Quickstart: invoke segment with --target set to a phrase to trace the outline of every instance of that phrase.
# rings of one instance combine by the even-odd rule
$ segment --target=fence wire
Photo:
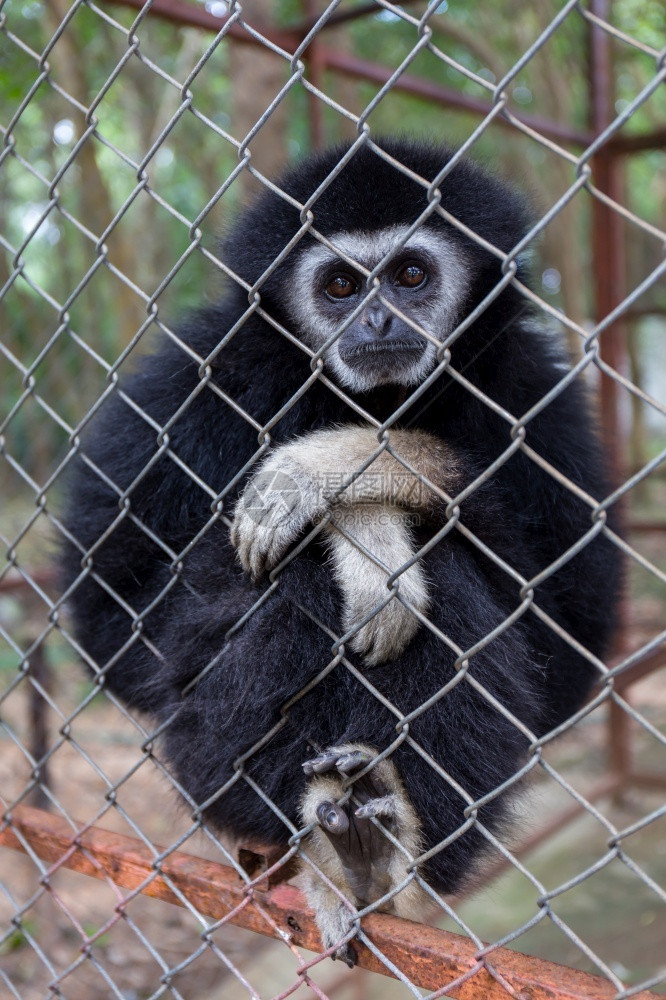
[[[658,310],[666,231],[603,172],[640,145],[641,132],[626,130],[657,99],[666,74],[666,53],[636,13],[616,20],[606,2],[559,1],[518,34],[520,55],[511,62],[486,39],[500,74],[463,59],[436,26],[447,4],[318,5],[297,28],[268,26],[249,4],[5,2],[0,4],[0,41],[15,74],[2,79],[0,206],[3,398],[0,438],[4,509],[0,519],[4,564],[0,573],[0,732],[4,844],[0,864],[0,981],[6,997],[172,997],[403,996],[635,996],[647,991],[666,992],[664,820],[666,717],[655,671],[664,663],[664,544],[659,519],[666,412],[658,379],[643,377],[618,348],[620,324]],[[212,367],[243,324],[257,314],[282,337],[295,338],[262,304],[262,285],[306,233],[331,247],[317,227],[317,201],[351,158],[363,147],[408,174],[377,138],[373,121],[393,95],[445,99],[416,81],[425,61],[460,97],[456,154],[437,177],[417,178],[429,195],[424,219],[435,212],[502,260],[502,280],[489,299],[511,284],[566,336],[575,354],[558,384],[527,414],[504,413],[512,443],[465,490],[450,496],[408,465],[381,424],[375,455],[331,489],[336,496],[360,483],[373,457],[386,451],[446,507],[447,521],[430,545],[456,532],[512,579],[521,598],[517,609],[471,648],[461,648],[400,591],[400,580],[423,551],[391,573],[386,601],[402,601],[457,659],[454,680],[407,714],[347,655],[354,638],[382,606],[339,635],[315,619],[330,641],[330,662],[281,708],[279,719],[236,761],[233,775],[208,802],[195,802],[162,758],[160,738],[173,719],[132,714],[102,681],[126,648],[145,642],[144,621],[178,582],[187,556],[211,531],[232,526],[225,498],[273,447],[272,428],[318,382],[368,418],[330,377],[320,351],[309,350],[312,375],[281,410],[262,423],[215,384]],[[433,782],[455,788],[466,804],[464,825],[419,858],[391,837],[410,865],[403,886],[417,881],[432,906],[426,921],[460,935],[469,947],[459,966],[436,957],[421,978],[408,949],[426,951],[428,928],[400,935],[399,924],[366,922],[382,901],[350,914],[350,931],[365,947],[363,964],[394,978],[395,983],[301,952],[296,898],[279,877],[293,859],[316,870],[306,828],[286,817],[251,775],[249,763],[288,723],[290,710],[334,671],[347,671],[395,718],[395,737],[382,759],[404,744],[430,765]],[[113,393],[126,400],[154,430],[158,449],[128,491],[109,483],[118,496],[118,518],[90,550],[81,550],[82,579],[96,575],[95,552],[126,517],[152,540],[172,574],[164,588],[140,613],[114,594],[132,620],[131,638],[111,661],[95,664],[77,642],[51,570],[54,543],[70,534],[61,517],[63,483],[83,437],[90,419]],[[253,429],[258,445],[239,474],[219,493],[170,448],[170,428],[193,403],[189,397],[162,427],[126,394],[118,378],[158,331],[199,365],[198,393],[214,393]],[[519,450],[590,507],[591,530],[531,579],[522,576],[464,525],[459,506]],[[593,699],[557,730],[538,738],[473,676],[469,662],[525,615],[536,616],[599,671]],[[438,190],[457,163],[498,132],[557,164],[563,182],[519,246],[503,254],[440,208]],[[458,685],[468,685],[524,735],[530,748],[520,771],[480,800],[459,784],[411,735],[411,724]],[[584,212],[601,213],[594,264],[605,258],[604,238],[651,248],[619,295],[613,266],[592,280],[599,310],[595,323],[563,310],[544,284],[540,294],[520,282],[517,262],[564,213],[584,203]],[[621,550],[632,581],[613,658],[603,663],[540,607],[538,587],[600,534]],[[541,120],[519,107],[523,75],[567,33],[592,40],[590,67],[608,54],[641,63],[640,84],[629,98],[592,109],[591,125]],[[602,396],[601,419],[614,440],[619,485],[604,499],[590,497],[530,445],[529,423],[575,379],[583,379]],[[314,122],[313,130],[342,127],[353,142],[323,187],[301,204],[279,189],[257,149],[280,115],[296,106]],[[252,287],[219,258],[211,232],[254,189],[272,191],[298,207],[302,228]],[[177,552],[134,514],[130,496],[162,455],[175,463],[210,500],[210,520]],[[176,304],[206,296],[195,267],[245,288],[248,308],[209,357],[198,356],[171,322]],[[425,883],[417,867],[473,827],[488,841],[492,890],[475,910],[473,896],[446,898]],[[285,824],[283,850],[223,842],[202,814],[240,782],[246,784]],[[254,122],[243,135],[225,111],[231,54],[238,50],[248,63],[269,54],[283,75],[274,97],[254,107]],[[341,48],[315,49],[360,14],[371,19],[377,40],[400,30],[401,45],[382,76]],[[527,776],[535,790],[518,804],[517,831],[506,841],[482,823],[482,806]],[[327,525],[322,521],[278,564],[257,604],[239,614],[228,639],[279,592],[281,573]],[[563,969],[554,982],[512,964],[506,947],[581,969],[580,978]],[[472,313],[438,349],[438,365],[485,406],[498,406],[449,365],[451,345],[477,317]],[[197,136],[204,136],[221,164],[213,187],[197,182]],[[629,468],[623,450],[637,413],[650,430],[649,446]],[[151,281],[124,260],[123,243],[131,232],[152,262]],[[360,108],[320,65],[323,59],[359,80]],[[213,889],[208,899],[182,852],[204,859]],[[176,58],[168,48],[175,36],[157,17],[190,26]],[[626,532],[607,525],[607,511],[624,503]],[[149,247],[155,226],[174,235],[172,247]],[[101,171],[110,179],[108,203],[93,205]],[[141,98],[160,101],[146,130]],[[225,646],[188,685],[193,688],[224,656]],[[86,78],[84,41],[100,60]],[[142,135],[138,144],[123,133],[123,114]],[[592,230],[574,224],[570,240],[584,244]],[[65,239],[77,250],[70,261],[58,259]],[[127,324],[120,342],[112,329],[116,313]],[[265,891],[269,875],[287,896]],[[545,826],[553,837],[524,841]],[[228,885],[215,863],[233,870]],[[637,760],[627,761],[629,733]]]

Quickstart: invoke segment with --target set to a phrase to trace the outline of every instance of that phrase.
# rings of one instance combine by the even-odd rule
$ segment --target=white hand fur
[[[346,632],[378,606],[376,614],[352,636],[349,645],[373,665],[398,656],[418,630],[418,620],[408,608],[387,587],[387,578],[413,557],[414,550],[407,523],[406,510],[429,511],[437,501],[437,495],[390,452],[403,459],[410,467],[436,485],[452,487],[456,480],[457,466],[453,452],[440,440],[422,431],[395,430],[390,433],[391,451],[380,448],[375,431],[371,428],[347,427],[316,431],[279,447],[263,462],[237,502],[230,537],[243,566],[255,579],[278,564],[289,548],[309,525],[314,525],[331,509],[334,516],[323,532],[330,549],[334,575],[343,597],[343,628]],[[396,580],[400,595],[422,614],[429,607],[426,579],[418,563],[412,564]],[[361,467],[363,471],[341,492],[340,487]]]

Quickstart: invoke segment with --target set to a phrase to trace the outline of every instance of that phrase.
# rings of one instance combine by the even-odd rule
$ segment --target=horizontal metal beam
[[[625,154],[660,149],[666,147],[666,129],[658,129],[650,132],[627,134],[626,135],[618,134],[611,140],[609,144],[614,153]]]
[[[411,94],[457,110],[484,116],[494,108],[492,102],[486,99],[469,95],[419,76],[404,73],[394,82],[391,89]],[[380,64],[358,58],[352,55],[326,47],[320,57],[326,68],[333,69],[352,77],[383,85],[390,79],[394,71]],[[512,109],[513,117],[548,138],[585,147],[592,141],[592,134],[539,116],[525,114]],[[514,128],[510,122],[500,116],[494,120],[499,124]]]
[[[218,33],[224,26],[228,18],[214,16],[203,7],[177,0],[154,0],[148,15],[181,26],[201,29]],[[252,27],[269,41],[290,53],[296,50],[303,37],[298,31],[277,29],[271,26],[259,25],[253,23]],[[256,39],[238,24],[232,23],[227,30],[228,36],[243,44],[262,45],[261,41]],[[139,11],[145,6],[145,0],[101,0],[107,4],[129,8]]]
[[[82,825],[77,835],[65,820],[43,810],[22,806],[13,810],[0,834],[0,845],[22,851],[26,845],[54,871],[64,867],[180,906],[184,897],[200,912],[216,920],[222,919],[270,937],[290,937],[295,944],[316,952],[323,950],[312,914],[298,889],[285,883],[267,887],[268,878],[259,879],[250,890],[233,868],[179,852],[171,852],[155,867],[155,855],[142,840]],[[466,937],[382,913],[363,918],[362,929],[369,939],[414,985],[434,991],[456,982],[445,994],[459,1000],[508,1000],[504,982],[520,996],[536,1000],[611,1000],[617,993],[610,981],[503,948],[493,949],[480,960],[474,943]],[[360,942],[355,943],[360,966],[385,975],[392,975],[378,957]],[[656,995],[645,991],[635,995],[635,1000],[657,1000]]]
[[[350,9],[337,12],[330,17],[328,19],[322,27],[322,30],[338,27],[343,24],[356,20],[366,16],[381,14],[381,8],[378,7],[377,3],[372,2],[359,5]],[[297,26],[295,30],[302,32],[303,38],[317,22],[318,18],[313,18],[301,26]],[[400,6],[404,7],[419,1],[417,0],[401,0]]]
[[[487,115],[493,108],[492,102],[486,99],[472,96],[411,74],[404,74],[392,85],[392,90],[411,94],[452,109],[483,116]],[[383,85],[391,78],[393,70],[382,65],[328,47],[318,46],[319,72],[329,68],[352,77]],[[180,25],[219,33],[228,19],[217,17],[202,8],[180,0],[154,0],[148,15]],[[553,120],[511,109],[513,117],[549,139],[585,148],[592,142],[594,134]],[[666,147],[666,130],[660,129],[646,134],[613,136],[606,145],[607,150],[617,155]],[[281,29],[270,26],[253,24],[253,28],[266,39],[289,53],[293,53],[311,28],[312,22],[289,29]],[[322,28],[329,28],[377,11],[376,5],[366,5],[334,15]],[[241,44],[262,45],[261,40],[254,37],[239,24],[233,23],[226,29],[229,36]],[[145,0],[100,0],[107,3],[139,10],[143,8]],[[508,120],[500,116],[494,120],[505,127],[514,127]]]

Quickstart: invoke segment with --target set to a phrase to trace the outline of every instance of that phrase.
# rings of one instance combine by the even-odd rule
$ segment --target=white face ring
[[[329,241],[344,257],[337,254],[323,244],[312,247],[302,254],[295,267],[293,281],[289,295],[290,312],[296,322],[297,331],[308,346],[317,350],[336,333],[341,325],[320,309],[317,277],[321,270],[338,261],[345,267],[349,259],[362,270],[371,271],[398,250],[423,251],[439,262],[441,276],[435,302],[422,303],[409,312],[409,318],[426,333],[441,343],[456,326],[468,288],[468,264],[460,247],[441,234],[425,228],[418,230],[408,238],[409,226],[394,226],[372,233],[359,230],[334,234]],[[324,363],[334,374],[340,385],[357,392],[367,391],[383,383],[381,378],[352,369],[340,356],[337,339],[324,352]],[[436,344],[428,342],[422,355],[408,364],[396,375],[391,376],[391,383],[407,386],[418,385],[433,369],[436,362]]]

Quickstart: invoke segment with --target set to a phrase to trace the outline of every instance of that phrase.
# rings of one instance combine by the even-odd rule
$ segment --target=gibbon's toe
[[[337,836],[347,832],[349,828],[349,820],[345,809],[329,801],[323,801],[317,807],[316,811],[318,820],[321,827],[328,833]]]
[[[315,757],[303,762],[302,767],[307,776],[335,771],[344,776],[350,775],[366,766],[376,755],[364,748],[332,747],[320,753]]]
[[[355,967],[357,963],[357,954],[356,950],[351,942],[348,942],[331,955],[333,959],[338,959],[344,961],[350,969]]]
[[[367,751],[362,749],[356,749],[342,754],[338,756],[335,765],[336,769],[344,775],[348,775],[363,768],[373,759],[373,755]]]
[[[354,811],[357,818],[368,818],[376,817],[381,818],[387,828],[390,830],[392,825],[390,821],[396,818],[396,810],[395,797],[392,794],[370,799]]]
[[[324,773],[334,770],[337,759],[340,757],[340,750],[336,748],[322,752],[313,758],[303,762],[302,766],[304,771],[307,776]]]

